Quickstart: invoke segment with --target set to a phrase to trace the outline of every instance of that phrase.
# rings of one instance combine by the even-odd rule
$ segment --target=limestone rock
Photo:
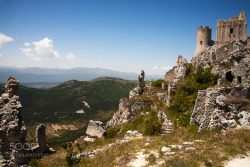
[[[134,89],[129,92],[129,98],[136,97],[134,96],[139,96],[140,94],[140,88],[139,87],[135,87]]]
[[[115,113],[110,121],[108,121],[106,125],[112,127],[118,126],[127,122],[134,118],[138,113],[139,111],[147,106],[149,109],[151,105],[147,104],[145,101],[137,99],[120,99],[119,106],[119,110]]]
[[[217,74],[224,80],[226,80],[230,82],[234,85],[241,84],[249,84],[250,80],[250,39],[246,40],[248,41],[233,41],[229,43],[226,45],[220,46],[214,45],[209,47],[203,52],[197,56],[192,58],[192,63],[193,67],[197,68],[197,67],[201,66],[206,69],[212,66],[213,66],[212,72],[213,74]],[[221,83],[220,81],[219,84]]]
[[[240,123],[242,126],[247,128],[250,129],[250,112],[244,111],[243,111],[239,113],[238,116],[240,119],[239,118]]]
[[[144,136],[137,131],[134,131],[128,130],[125,136],[124,135],[124,139],[128,139],[132,137],[140,137]]]
[[[176,67],[175,65],[172,69],[167,72],[166,73],[164,77],[165,79],[165,81],[171,81],[172,82],[175,78],[175,71]]]
[[[175,79],[172,81],[176,84],[178,83],[185,78],[188,72],[188,64],[187,59],[183,58],[182,56],[178,56],[177,64],[177,68],[176,66],[174,73],[175,71]]]
[[[137,87],[136,87],[132,90],[131,90],[129,94],[129,98],[130,98],[144,94],[143,93],[143,91],[145,86],[145,82],[144,80],[145,76],[145,72],[142,70],[141,69],[141,73],[138,77],[138,83]]]
[[[161,151],[164,152],[170,152],[171,150],[171,148],[167,147],[163,146],[165,147],[162,147]]]
[[[170,100],[168,94],[166,93],[157,93],[156,95],[158,96],[159,100],[164,101],[162,102],[166,103],[168,103],[166,102]]]
[[[102,122],[98,121],[96,121],[90,120],[89,124],[88,125],[86,133],[89,136],[87,137],[94,138],[102,138],[106,136],[106,130],[105,130]]]
[[[244,118],[248,118],[244,111],[241,115],[239,108],[244,106],[244,102],[234,102],[226,97],[240,97],[246,99],[249,93],[250,89],[250,85],[238,85],[233,87],[211,88],[204,90],[199,91],[198,94],[195,105],[194,110],[191,116],[190,123],[199,125],[199,131],[206,129],[210,130],[220,128],[229,129],[234,128],[238,125],[235,120],[238,116]],[[250,119],[243,123],[247,126],[247,121],[250,122]]]

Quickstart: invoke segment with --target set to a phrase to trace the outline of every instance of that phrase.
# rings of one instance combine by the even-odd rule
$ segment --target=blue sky
[[[246,11],[247,21],[250,20],[250,0],[205,0],[201,1],[189,0],[184,1],[162,0],[49,0],[0,0],[0,39],[0,66],[31,67],[62,68],[87,67],[97,67],[127,72],[134,72],[139,73],[141,69],[145,70],[146,74],[157,74],[163,76],[168,69],[176,64],[177,56],[181,55],[190,61],[193,56],[196,45],[196,31],[198,26],[205,26],[207,25],[212,27],[212,39],[215,40],[216,36],[216,20],[223,19],[227,20],[231,17],[238,16],[241,11]],[[248,27],[248,37],[249,35],[249,25]]]

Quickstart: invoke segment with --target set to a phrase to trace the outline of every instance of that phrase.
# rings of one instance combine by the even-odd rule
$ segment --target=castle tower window
[[[202,45],[202,41],[200,41],[200,45]]]
[[[230,34],[234,33],[233,32],[233,28],[230,29]]]
[[[242,79],[241,76],[238,76],[237,79],[238,83],[242,83]]]

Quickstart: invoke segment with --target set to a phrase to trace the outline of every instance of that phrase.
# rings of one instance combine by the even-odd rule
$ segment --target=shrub
[[[163,79],[159,79],[154,81],[151,83],[151,86],[157,88],[161,88],[162,87],[161,84],[166,81]],[[166,84],[167,84],[167,83],[166,82]]]
[[[193,68],[190,63],[189,66],[189,72],[186,78],[183,82],[181,82],[176,85],[176,89],[171,97],[171,102],[168,108],[168,112],[171,117],[179,118],[179,117],[183,116],[183,118],[180,118],[179,124],[179,125],[184,126],[186,126],[188,115],[182,115],[187,112],[192,112],[197,97],[198,91],[199,90],[203,90],[215,85],[217,81],[218,77],[219,76],[211,74],[212,67],[209,68],[205,70],[201,67],[196,68],[196,72],[195,74]]]
[[[179,116],[178,124],[181,126],[185,126],[185,127],[189,125],[191,114],[183,114],[180,118]]]
[[[159,121],[156,112],[150,109],[144,109],[143,111],[144,113],[149,112],[149,114],[143,115],[138,116],[137,118],[129,123],[125,124],[123,128],[122,133],[126,133],[129,130],[136,130],[146,135],[154,135],[160,133],[160,132],[162,125]]]
[[[115,127],[117,128],[113,127],[110,127],[106,129],[107,131],[107,138],[112,138],[116,137],[118,132],[120,131],[120,127]]]
[[[146,118],[144,122],[144,134],[148,135],[152,135],[159,134],[161,130],[162,125],[159,121],[157,115],[157,113],[155,111],[151,110],[150,109],[150,113],[146,116]]]

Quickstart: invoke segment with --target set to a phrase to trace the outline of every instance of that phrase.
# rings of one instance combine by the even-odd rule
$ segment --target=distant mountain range
[[[140,72],[139,70],[137,75],[137,73],[130,73],[115,71],[107,69],[97,68],[86,68],[82,67],[80,68],[64,69],[60,69],[54,68],[56,69],[40,68],[35,67],[31,68],[27,68],[5,67],[0,67],[0,81],[1,83],[5,83],[8,77],[12,76],[16,78],[21,82],[19,83],[26,83],[45,82],[49,83],[54,82],[63,82],[69,80],[87,81],[100,77],[117,77],[129,80],[137,80],[137,79]],[[155,75],[147,75],[146,73],[146,80],[149,80],[163,78],[163,76]]]

